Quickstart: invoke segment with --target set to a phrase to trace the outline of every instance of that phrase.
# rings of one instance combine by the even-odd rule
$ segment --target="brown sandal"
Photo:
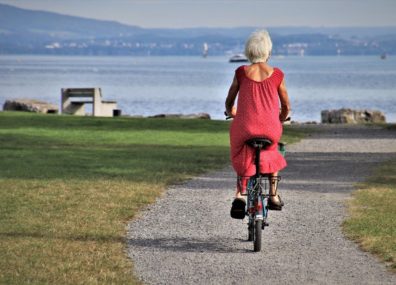
[[[281,211],[283,206],[284,206],[284,202],[281,199],[279,195],[270,195],[269,199],[268,200],[268,204],[267,206],[269,210],[274,210]],[[279,202],[275,202],[270,198],[274,196],[278,196]]]

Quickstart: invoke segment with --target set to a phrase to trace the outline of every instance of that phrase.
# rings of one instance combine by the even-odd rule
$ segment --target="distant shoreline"
[[[31,57],[76,57],[93,58],[98,57],[107,58],[151,58],[162,57],[173,58],[177,57],[184,58],[203,58],[203,60],[207,60],[209,58],[223,58],[227,59],[231,56],[230,54],[218,55],[209,55],[204,59],[201,54],[193,55],[190,54],[168,55],[155,54],[151,55],[144,54],[142,55],[128,55],[122,54],[118,55],[92,54],[59,54],[41,53],[43,54],[35,53],[0,53],[0,57],[22,56]],[[364,58],[371,57],[381,59],[381,54],[369,54],[365,55],[359,54],[345,54],[335,55],[337,54],[329,55],[303,55],[305,56],[297,55],[292,55],[274,54],[271,61],[284,58],[322,58],[329,57],[334,58],[341,57]],[[388,58],[396,57],[396,53],[394,54],[387,54]],[[229,63],[232,64],[241,64],[239,63]]]

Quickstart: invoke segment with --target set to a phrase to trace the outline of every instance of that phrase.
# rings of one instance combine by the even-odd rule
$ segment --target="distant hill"
[[[90,19],[59,14],[55,13],[22,9],[7,5],[0,4],[0,25],[2,33],[17,33],[28,34],[45,35],[58,38],[76,38],[104,36],[109,37],[119,36],[121,34],[132,35],[141,30],[140,27],[124,25],[116,22],[108,21],[101,21]]]
[[[68,54],[77,55],[201,55],[203,43],[209,44],[209,55],[218,55],[229,54],[242,51],[245,39],[256,27],[219,28],[154,29],[147,29],[136,26],[127,25],[112,21],[104,21],[64,15],[55,13],[22,9],[8,5],[0,4],[0,54],[55,54],[64,55]],[[334,55],[339,54],[379,54],[383,53],[396,54],[396,27],[339,28],[285,27],[268,27],[274,42],[274,54]]]

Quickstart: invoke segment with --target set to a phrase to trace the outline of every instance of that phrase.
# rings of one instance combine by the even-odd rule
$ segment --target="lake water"
[[[104,100],[116,100],[123,114],[147,116],[162,113],[194,113],[207,112],[215,119],[223,119],[224,101],[235,70],[240,64],[229,63],[227,57],[72,57],[31,56],[0,56],[0,106],[8,99],[19,98],[30,98],[42,100],[60,105],[60,88],[70,87],[101,87]],[[326,109],[352,108],[357,109],[376,109],[385,113],[388,122],[396,122],[396,58],[388,57],[385,61],[377,57],[359,56],[351,57],[288,57],[271,59],[271,65],[281,68],[286,76],[286,81],[292,105],[292,119],[298,121],[320,121],[320,111]]]

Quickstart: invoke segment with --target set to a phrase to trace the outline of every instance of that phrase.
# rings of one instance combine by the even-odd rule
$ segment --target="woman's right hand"
[[[227,116],[227,119],[232,118],[234,118],[236,115],[236,111],[237,111],[236,107],[232,107],[231,111],[225,111],[225,115]]]
[[[282,80],[281,84],[278,88],[279,100],[280,98],[281,106],[280,115],[279,117],[281,122],[285,122],[290,116],[291,109],[288,94],[285,83],[285,80]]]

